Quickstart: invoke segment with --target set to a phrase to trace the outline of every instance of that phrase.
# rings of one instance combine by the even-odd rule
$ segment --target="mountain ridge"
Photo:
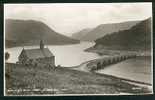
[[[80,35],[83,34],[80,32],[79,36],[77,31],[76,33],[75,33],[71,36],[75,39],[76,39],[84,41],[93,41],[99,38],[104,36],[104,35],[108,34],[122,30],[125,30],[130,28],[140,22],[139,20],[137,21],[128,21],[116,23],[112,23],[102,24],[99,25],[94,28],[90,29],[92,30],[86,33],[82,32],[86,35]]]
[[[85,35],[88,35],[86,34],[92,30],[92,28],[86,28],[84,29],[83,29],[75,33],[73,33],[71,37],[75,39],[81,40]]]
[[[6,46],[10,46],[7,44],[21,46],[22,45],[34,45],[38,44],[38,41],[43,40],[47,44],[70,44],[79,43],[79,41],[66,36],[59,33],[58,33],[52,29],[47,25],[44,23],[40,21],[32,20],[26,20],[10,19],[6,19],[5,22],[5,40],[7,40],[6,42]],[[16,42],[16,44],[10,44],[12,42],[10,41]],[[8,42],[9,40],[9,43]]]
[[[150,49],[151,47],[151,18],[148,18],[144,20],[127,30],[123,30],[118,32],[116,32],[106,35],[105,36],[100,38],[96,40],[95,41],[96,45],[94,46],[96,47],[100,45],[102,45],[102,47],[108,47],[112,49],[125,49],[129,50],[133,49],[138,50],[143,50]]]

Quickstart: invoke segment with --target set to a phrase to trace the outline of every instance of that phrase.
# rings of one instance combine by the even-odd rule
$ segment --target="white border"
[[[3,15],[4,13],[3,18],[3,32],[4,30],[3,35],[3,46],[4,44],[3,52],[4,50],[3,55],[3,66],[4,64],[3,71],[3,77],[4,81],[3,79],[4,84],[3,87],[4,85],[3,89],[4,87],[3,94],[5,96],[6,96],[5,92],[6,94],[5,87],[6,89],[6,85],[5,82],[6,84],[5,75],[5,6],[4,8],[5,4],[4,3],[3,8]]]
[[[153,2],[152,5],[152,11],[151,24],[151,61],[152,73],[151,72],[152,76],[151,74],[152,82],[152,92],[154,95],[154,91],[153,86],[154,88],[153,79],[153,71],[154,73],[153,69],[154,65],[153,67]]]
[[[3,65],[4,63],[3,70],[3,80],[4,78],[3,82],[4,84],[3,91],[4,92],[3,95],[6,96],[14,96],[12,97],[21,96],[118,96],[119,94],[119,96],[123,95],[121,96],[126,95],[150,95],[154,94],[153,85],[153,3],[151,2],[128,2],[131,3],[151,3],[152,5],[152,9],[151,24],[151,64],[152,70],[150,71],[152,71],[151,75],[152,81],[152,93],[148,93],[132,94],[120,94],[122,93],[118,94],[60,94],[44,95],[6,95],[6,89],[5,91],[6,86],[5,73],[5,5],[9,5],[7,4],[12,5],[8,3],[6,4],[5,2],[3,8],[4,8],[3,13],[4,11],[3,23],[3,27],[4,25],[3,30],[4,30],[3,35],[3,40],[4,38],[3,43],[4,47],[3,51],[4,49],[3,58]],[[43,4],[68,4],[66,3],[40,3]],[[37,4],[35,3],[28,3],[31,4]],[[71,4],[76,4],[74,3],[68,3]],[[85,4],[83,3],[77,3],[80,4]],[[92,3],[95,4],[100,4],[98,3]],[[17,3],[20,4],[24,4],[22,3]],[[89,3],[84,3],[87,4]],[[122,3],[123,5],[123,2]]]

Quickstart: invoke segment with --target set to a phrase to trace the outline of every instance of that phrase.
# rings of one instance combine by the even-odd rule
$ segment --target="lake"
[[[104,69],[96,71],[99,73],[101,73],[117,76],[122,78],[126,78],[129,79],[143,82],[148,83],[152,83],[152,77],[151,79],[152,74],[151,59],[151,57],[147,57],[148,56],[144,57],[139,57],[131,59],[126,60],[122,62],[109,66]]]
[[[47,46],[50,50],[55,56],[55,61],[56,65],[61,65],[66,67],[70,67],[79,65],[84,62],[87,61],[92,60],[98,58],[100,58],[100,56],[94,53],[84,52],[83,50],[90,47],[94,45],[96,43],[90,42],[81,42],[80,44],[64,45],[49,45],[44,47],[46,48]],[[18,57],[21,52],[22,51],[23,47],[16,47],[12,48],[6,49],[10,54],[10,59],[9,57],[8,62],[13,62],[14,64],[17,60],[18,62]],[[25,46],[24,48],[27,49],[35,48],[39,48],[39,46]]]
[[[149,57],[136,57],[138,58],[130,59],[126,60],[122,62],[109,66],[104,69],[98,71],[96,72],[100,73],[108,74],[124,78],[140,81],[150,83],[152,83],[151,76],[152,72],[151,69],[151,58]],[[84,52],[84,49],[88,48],[94,45],[94,43],[90,42],[81,42],[80,44],[64,45],[49,45],[44,47],[48,47],[50,50],[55,56],[56,65],[61,65],[66,67],[70,67],[79,65],[84,62],[95,59],[100,58],[102,57],[97,54],[88,52]],[[16,47],[12,48],[9,48],[5,50],[10,53],[10,57],[7,62],[10,62],[15,63],[17,60],[18,62],[18,57],[21,52],[22,51],[23,47]],[[25,46],[24,48],[27,49],[35,48],[39,48],[39,46]]]

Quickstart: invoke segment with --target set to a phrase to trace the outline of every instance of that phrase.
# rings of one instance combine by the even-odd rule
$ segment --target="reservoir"
[[[152,77],[151,79],[152,74],[151,57],[136,57],[138,58],[129,59],[119,63],[115,64],[109,66],[104,69],[96,71],[99,73],[102,73],[111,75],[115,76],[139,81],[148,83],[152,83]],[[64,45],[49,45],[45,46],[45,48],[49,48],[51,52],[55,55],[55,61],[56,65],[60,65],[66,67],[70,67],[79,65],[84,62],[91,60],[100,58],[105,56],[99,56],[99,55],[95,53],[85,52],[84,50],[94,45],[96,43],[90,42],[81,42],[80,44]],[[6,51],[10,53],[10,57],[7,62],[10,62],[15,63],[17,60],[18,62],[18,57],[21,52],[23,48],[24,47],[15,47],[13,48],[9,48],[4,51]],[[25,46],[24,48],[26,49],[39,48],[39,46]]]
[[[103,69],[97,71],[97,72],[102,74],[102,73],[115,76],[123,78],[125,78],[138,81],[148,83],[150,83],[151,85],[152,81],[152,73],[151,58],[150,56],[147,56],[143,57],[138,57],[126,60],[122,62],[112,65],[109,66]]]
[[[45,46],[45,48],[49,48],[51,52],[55,55],[55,64],[57,65],[61,65],[66,67],[70,67],[79,65],[84,62],[87,61],[99,58],[101,57],[97,54],[88,52],[84,52],[84,49],[88,48],[94,45],[94,43],[92,42],[82,42],[78,44],[66,45],[51,45]],[[20,54],[23,48],[23,47],[15,47],[13,48],[9,48],[5,50],[10,53],[10,59],[9,57],[8,62],[12,62],[14,63],[18,61],[18,57]],[[39,48],[39,46],[24,46],[24,50],[25,49]]]

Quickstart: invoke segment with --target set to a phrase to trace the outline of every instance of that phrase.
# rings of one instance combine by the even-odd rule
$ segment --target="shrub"
[[[5,54],[5,60],[8,60],[10,56],[10,55],[7,51]]]

